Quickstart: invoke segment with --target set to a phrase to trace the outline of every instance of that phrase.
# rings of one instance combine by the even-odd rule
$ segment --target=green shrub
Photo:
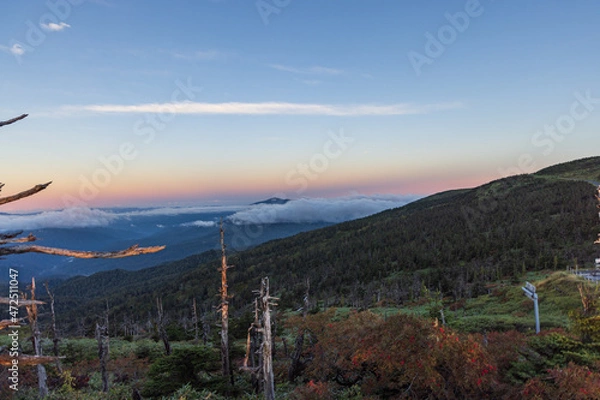
[[[156,360],[149,370],[147,382],[143,389],[142,394],[145,397],[158,398],[156,397],[170,395],[186,384],[188,384],[195,389],[205,388],[211,390],[217,389],[222,385],[223,380],[220,374],[220,359],[218,351],[202,346],[195,346],[186,348],[178,348],[174,349],[171,355],[162,357]]]

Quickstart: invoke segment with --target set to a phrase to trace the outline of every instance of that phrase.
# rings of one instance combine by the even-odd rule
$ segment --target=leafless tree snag
[[[59,357],[59,352],[58,345],[60,341],[57,330],[56,325],[56,319],[54,305],[54,294],[50,291],[48,282],[45,282],[44,284],[47,293],[50,299],[51,322],[50,330],[52,335],[53,345],[53,353],[55,357]],[[58,371],[62,373],[62,367],[59,359],[57,359],[56,364]]]
[[[254,320],[248,329],[245,357],[243,363],[242,370],[249,372],[251,376],[251,384],[257,394],[262,390],[262,357],[260,357],[260,338],[262,330],[261,322],[259,318],[258,302],[258,298],[255,298],[254,305]],[[257,353],[259,355],[258,364],[256,358]]]
[[[272,355],[273,351],[272,347],[271,320],[271,314],[270,306],[276,305],[273,301],[278,299],[269,295],[269,280],[267,276],[261,280],[261,287],[259,295],[259,300],[262,312],[262,341],[261,345],[262,363],[262,369],[263,385],[265,400],[275,400],[275,392],[274,377],[272,361]]]
[[[98,345],[98,353],[100,361],[101,372],[102,382],[102,392],[107,393],[109,389],[109,382],[107,366],[109,355],[109,331],[108,308],[108,302],[107,307],[104,313],[101,324],[96,323],[96,327],[95,334]]]
[[[266,400],[275,400],[275,391],[273,367],[273,349],[271,313],[270,307],[276,305],[274,301],[279,299],[270,296],[269,290],[269,279],[266,277],[261,280],[261,286],[259,291],[255,291],[259,295],[255,300],[255,319],[248,330],[247,347],[246,355],[242,369],[251,373],[253,386],[260,391],[261,386]],[[258,354],[258,365],[255,364],[254,357],[255,352]],[[261,318],[258,317],[259,308],[261,312]],[[251,366],[247,365],[251,361]]]
[[[222,261],[220,270],[221,274],[221,287],[220,292],[221,302],[218,309],[221,314],[221,349],[222,369],[222,373],[230,382],[233,386],[233,376],[230,367],[229,351],[228,330],[228,320],[229,300],[227,280],[227,270],[233,266],[227,265],[226,248],[224,241],[224,233],[223,224],[221,220],[220,233],[220,238],[222,253]]]
[[[194,296],[192,304],[192,321],[194,329],[194,343],[198,343],[199,337],[198,319],[197,308],[196,298]]]
[[[35,282],[35,278],[32,278],[30,289],[30,299],[33,303],[26,306],[29,324],[31,329],[33,346],[36,357],[42,357],[43,355],[42,351],[41,334],[37,320],[38,314],[37,305],[35,301],[35,293],[36,287]],[[48,395],[47,376],[46,370],[42,363],[37,364],[38,385],[40,398],[44,398]]]
[[[302,353],[305,334],[304,327],[301,327],[296,338],[291,358],[291,362],[288,371],[288,380],[293,383],[295,379],[299,374],[303,366],[300,360]],[[306,281],[306,290],[305,295],[303,301],[302,314],[303,320],[306,319],[307,311],[308,313],[310,303],[309,298],[310,282],[308,278]]]
[[[158,333],[164,345],[166,355],[171,355],[171,348],[167,333],[165,327],[166,322],[165,321],[162,299],[157,297],[156,301],[157,303],[157,327]]]

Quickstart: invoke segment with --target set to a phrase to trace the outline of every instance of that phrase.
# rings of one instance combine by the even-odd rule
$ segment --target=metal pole
[[[538,305],[538,297],[537,293],[533,293],[534,308],[535,318],[535,324],[536,334],[539,334],[540,330],[539,308]]]

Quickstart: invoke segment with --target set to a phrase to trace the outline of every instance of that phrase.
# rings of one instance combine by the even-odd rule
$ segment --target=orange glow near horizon
[[[357,176],[346,172],[335,174],[323,174],[309,179],[299,174],[294,175],[293,185],[283,177],[274,174],[266,175],[254,175],[250,178],[242,179],[235,177],[231,173],[226,176],[182,177],[178,180],[161,177],[151,181],[137,180],[130,182],[116,178],[103,188],[77,181],[75,185],[70,186],[56,182],[45,190],[31,197],[3,206],[1,212],[66,208],[68,206],[101,207],[122,206],[140,206],[185,203],[210,203],[226,201],[230,203],[238,197],[241,203],[276,196],[289,198],[310,197],[335,197],[356,194],[372,195],[381,194],[410,195],[424,196],[447,190],[474,187],[498,178],[485,173],[477,174],[454,173],[436,174],[431,171],[423,171],[419,173],[392,173],[373,175],[365,172]],[[24,189],[13,190],[10,194]]]

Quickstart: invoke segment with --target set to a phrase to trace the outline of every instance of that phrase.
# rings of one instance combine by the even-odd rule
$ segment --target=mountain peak
[[[261,201],[253,203],[251,204],[254,205],[267,204],[271,205],[276,204],[285,204],[291,200],[289,199],[284,199],[276,197],[274,197]]]

